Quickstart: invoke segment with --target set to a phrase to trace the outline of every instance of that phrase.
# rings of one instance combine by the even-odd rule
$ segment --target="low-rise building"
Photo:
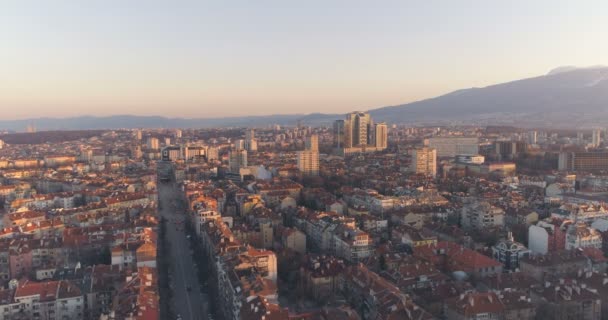
[[[83,319],[85,310],[84,297],[79,288],[68,281],[50,281],[38,282],[24,281],[17,284],[15,288],[7,289],[0,291],[0,319],[4,320],[21,319],[29,319],[52,320],[56,319],[75,320]]]
[[[519,267],[522,272],[530,276],[538,281],[544,281],[546,277],[555,277],[564,276],[570,274],[575,274],[580,270],[592,269],[592,265],[586,256],[581,251],[575,250],[570,251],[558,251],[549,253],[545,255],[531,255],[523,257],[519,260]]]
[[[325,301],[335,295],[339,290],[339,279],[346,266],[343,260],[331,256],[321,255],[319,256],[309,256],[304,264],[300,268],[299,280],[298,285],[308,296],[319,302]]]
[[[560,279],[558,283],[546,282],[540,286],[535,287],[531,291],[532,300],[540,308],[538,313],[548,318],[557,320],[578,319],[599,320],[602,318],[601,309],[601,299],[596,290],[573,282]]]
[[[484,230],[497,227],[502,227],[504,224],[504,218],[505,214],[504,210],[485,201],[471,203],[464,206],[461,213],[461,224],[464,229]]]
[[[519,262],[521,258],[526,256],[530,254],[530,250],[529,250],[522,244],[514,240],[511,232],[509,232],[507,238],[500,241],[494,246],[492,247],[493,257],[496,260],[502,263],[505,270],[514,271],[519,268]]]
[[[301,254],[306,254],[306,235],[302,232],[296,228],[283,228],[281,235],[281,242],[284,248],[287,248]]]
[[[505,310],[505,305],[500,300],[498,295],[493,292],[478,292],[463,294],[455,298],[449,299],[445,302],[445,318],[449,320],[474,320],[481,319],[496,320],[504,318]]]
[[[571,250],[581,248],[593,248],[602,249],[602,237],[600,233],[596,230],[589,227],[583,222],[579,222],[568,226],[566,234],[566,241],[565,246],[566,250]]]

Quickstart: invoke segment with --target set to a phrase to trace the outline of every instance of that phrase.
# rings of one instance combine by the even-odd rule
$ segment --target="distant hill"
[[[308,115],[297,114],[295,115],[277,115],[199,119],[171,118],[156,116],[147,116],[121,115],[102,117],[88,116],[65,118],[42,118],[19,120],[0,120],[0,129],[19,131],[24,131],[28,125],[33,124],[37,130],[92,130],[109,129],[132,128],[198,128],[221,127],[229,127],[266,126],[274,124],[285,125],[291,125],[296,124],[299,120],[306,124],[311,123],[322,123],[325,121],[330,121],[340,116],[314,114]]]
[[[556,68],[545,75],[479,88],[462,89],[437,97],[401,105],[385,107],[369,110],[375,121],[385,121],[391,124],[398,123],[468,123],[528,126],[557,126],[572,127],[605,125],[608,121],[608,67],[602,66],[579,68],[569,66]],[[306,125],[330,125],[334,119],[342,119],[344,115],[315,113],[307,115],[301,114],[199,119],[169,118],[157,116],[143,116],[121,115],[106,117],[45,118],[21,120],[10,120],[0,121],[0,129],[17,130],[22,131],[32,122],[38,130],[68,130],[134,128],[167,128],[178,127],[185,128],[267,126],[272,124],[293,125],[299,122]]]
[[[61,143],[59,142],[72,141],[82,139],[87,139],[92,137],[101,135],[105,131],[101,130],[73,130],[65,131],[57,130],[55,131],[43,131],[32,133],[20,133],[4,134],[0,135],[0,139],[9,144],[15,145],[24,144]]]
[[[433,98],[397,106],[393,106],[370,110],[373,117],[379,121],[400,122],[454,120],[494,119],[499,123],[512,118],[533,121],[535,117],[543,119],[554,118],[559,121],[578,121],[585,119],[593,121],[608,118],[608,67],[579,68],[567,67],[553,70],[546,75],[499,84],[486,87],[460,90]]]

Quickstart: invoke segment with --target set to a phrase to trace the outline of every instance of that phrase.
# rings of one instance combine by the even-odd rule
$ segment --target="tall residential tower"
[[[430,176],[436,176],[437,169],[436,162],[437,154],[435,149],[426,147],[421,148],[417,148],[412,151],[412,155],[410,167],[410,171],[418,174],[422,174]]]
[[[346,115],[346,120],[338,120],[334,122],[334,147],[345,154],[350,153],[376,151],[380,151],[386,149],[388,145],[388,126],[384,123],[380,123],[374,124],[373,120],[369,114],[365,112],[353,112]]]
[[[300,172],[305,176],[315,176],[319,174],[319,161],[318,140],[318,136],[314,134],[308,137],[307,137],[305,142],[306,150],[298,152],[297,164]]]

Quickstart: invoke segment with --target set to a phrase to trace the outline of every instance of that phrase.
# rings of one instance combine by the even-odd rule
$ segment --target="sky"
[[[608,64],[608,1],[516,0],[507,1],[467,0],[423,1],[293,0],[222,0],[218,1],[94,0],[2,0],[0,4],[0,119],[126,114],[205,118],[250,115],[308,113],[342,113],[416,101],[464,88],[477,87],[544,74],[556,67],[566,65],[584,66]]]

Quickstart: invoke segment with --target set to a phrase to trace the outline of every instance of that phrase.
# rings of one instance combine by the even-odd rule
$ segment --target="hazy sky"
[[[160,115],[180,117],[210,117],[251,114],[338,112],[398,104],[434,96],[456,89],[485,85],[543,74],[556,66],[608,64],[608,1],[487,1],[443,1],[269,0],[219,1],[91,0],[2,0],[0,4],[0,119],[46,116],[133,114]]]

